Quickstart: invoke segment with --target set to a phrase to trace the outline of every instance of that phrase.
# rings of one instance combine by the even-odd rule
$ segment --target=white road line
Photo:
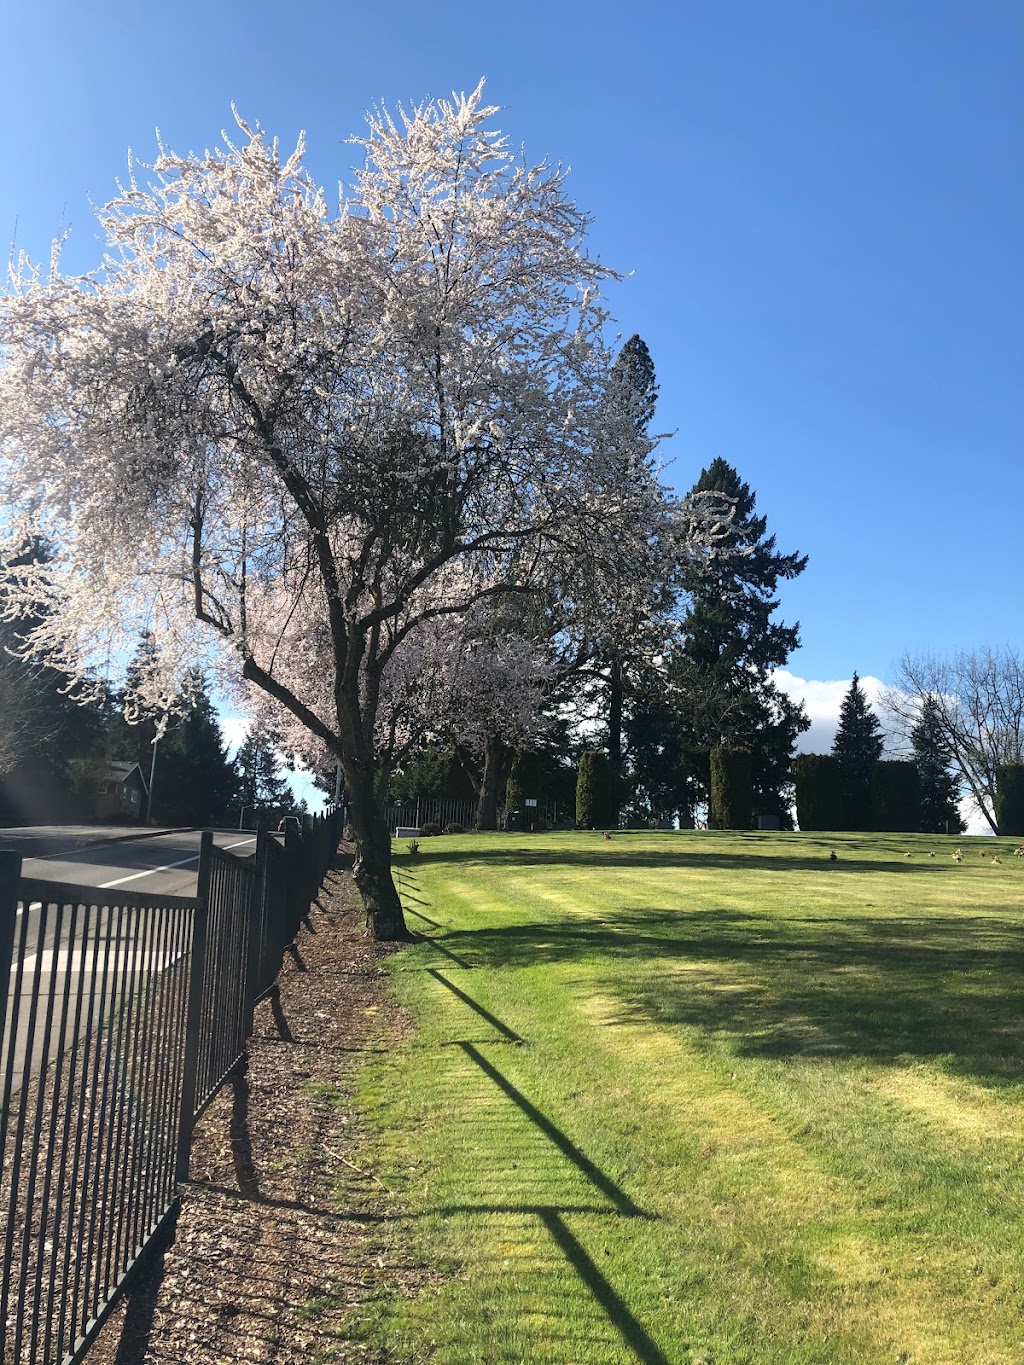
[[[198,861],[199,855],[197,855],[165,865],[153,868],[99,885],[96,889],[109,889],[157,873]]]
[[[96,889],[109,889],[151,875],[195,862],[199,860],[198,854],[188,858],[150,869],[102,884]],[[225,847],[225,852],[240,846],[253,843],[254,839],[250,838]]]
[[[109,889],[146,876],[198,861],[199,854],[192,857],[174,862],[160,867],[150,869],[102,884],[95,889]],[[253,837],[226,846],[224,852],[256,842]],[[23,914],[23,908],[27,908],[30,912],[41,908],[41,902],[36,901],[25,907],[16,908],[16,915]],[[23,965],[26,970],[35,962],[37,955],[33,954],[26,958]],[[12,964],[11,970],[12,974],[16,969],[16,964]]]

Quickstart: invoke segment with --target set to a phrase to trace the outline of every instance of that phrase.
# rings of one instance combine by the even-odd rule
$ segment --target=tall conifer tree
[[[921,832],[958,834],[963,832],[963,825],[958,806],[958,784],[951,770],[953,755],[944,731],[936,699],[925,695],[918,720],[910,733],[914,759],[919,772],[921,788]]]
[[[608,401],[625,415],[636,439],[632,447],[623,452],[623,468],[620,474],[625,484],[642,473],[646,478],[646,466],[651,447],[649,425],[653,418],[658,394],[655,367],[646,343],[635,333],[623,345],[611,369]],[[626,647],[620,638],[608,641],[607,657],[608,677],[608,744],[613,823],[616,819],[622,796],[622,746],[624,693],[629,664]]]
[[[843,796],[844,826],[852,830],[866,830],[871,828],[870,782],[872,766],[881,756],[883,749],[881,726],[860,684],[858,674],[854,672],[851,685],[841,705],[838,727],[831,752],[838,762]]]
[[[239,748],[234,760],[237,784],[236,799],[240,812],[252,820],[260,818],[271,824],[283,815],[294,811],[298,805],[291,787],[279,771],[280,758],[272,737],[259,732],[253,727]]]
[[[641,755],[640,746],[652,750],[650,730],[639,707],[631,738],[637,742],[636,767],[669,768],[665,775],[681,794],[686,781],[692,800],[707,801],[710,789],[710,753],[718,745],[746,748],[751,754],[754,810],[787,816],[792,798],[791,759],[797,736],[810,725],[802,706],[781,692],[770,679],[773,670],[783,665],[799,643],[799,627],[775,621],[779,582],[797,577],[806,568],[806,555],[779,553],[774,535],[767,534],[767,518],[756,515],[756,495],[734,467],[717,457],[703,472],[691,492],[721,494],[734,504],[732,525],[714,561],[685,572],[682,585],[690,598],[677,646],[669,652],[664,672],[650,680],[648,691],[656,710],[669,713],[655,728],[659,731],[653,752]]]

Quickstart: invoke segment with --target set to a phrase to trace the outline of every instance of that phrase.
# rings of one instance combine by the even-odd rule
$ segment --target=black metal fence
[[[243,1055],[255,1001],[277,976],[283,952],[327,869],[340,833],[339,817],[310,818],[282,844],[259,831],[255,858],[243,860],[215,847],[210,832],[203,835],[196,897],[162,896],[22,879],[18,855],[0,854],[0,1117],[0,1361],[18,1365],[81,1360],[152,1240],[175,1211],[177,1181],[186,1178],[193,1121]]]
[[[400,829],[419,829],[428,824],[437,824],[443,832],[450,824],[461,825],[466,831],[474,829],[477,813],[477,804],[474,800],[439,798],[422,798],[413,801],[392,804],[386,808],[390,829],[393,835]],[[548,825],[557,825],[563,822],[563,814],[554,801],[543,799],[537,809],[537,816]],[[507,812],[500,807],[497,813],[498,828],[505,828]]]

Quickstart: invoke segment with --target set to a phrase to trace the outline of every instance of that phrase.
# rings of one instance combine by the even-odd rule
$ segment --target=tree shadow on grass
[[[609,1023],[649,1022],[690,1027],[729,1045],[738,1056],[773,1058],[862,1058],[884,1063],[941,1058],[948,1071],[995,1086],[1024,1082],[1024,1016],[1021,985],[1024,974],[1024,938],[1021,925],[1007,915],[954,920],[915,915],[778,920],[730,909],[618,909],[604,921],[555,922],[451,933],[444,938],[454,951],[470,953],[478,967],[524,966],[544,963],[615,964],[614,971],[588,981],[618,998],[621,1010]]]
[[[554,867],[561,870],[576,868],[611,868],[679,870],[720,869],[733,874],[744,871],[837,873],[858,871],[942,874],[956,869],[948,853],[932,858],[916,846],[911,859],[906,858],[907,840],[874,838],[862,846],[845,844],[827,836],[815,840],[804,836],[799,843],[781,849],[776,841],[760,850],[754,835],[747,846],[737,848],[735,842],[744,836],[732,835],[730,847],[717,846],[712,842],[669,841],[656,849],[630,843],[628,835],[620,832],[612,840],[576,848],[513,845],[462,851],[439,849],[428,854],[431,863],[456,863],[466,870],[478,865],[494,868]],[[834,849],[838,853],[835,864],[829,858]]]

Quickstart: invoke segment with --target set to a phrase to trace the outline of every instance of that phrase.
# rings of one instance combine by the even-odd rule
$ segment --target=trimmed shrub
[[[819,830],[837,830],[843,828],[842,803],[842,792],[838,762],[832,755],[802,754],[795,758],[794,767],[797,818],[800,831]]]
[[[581,755],[576,786],[576,823],[579,828],[588,829],[607,827],[613,817],[613,806],[610,769],[606,756],[600,752],[587,750]]]
[[[461,823],[452,821],[444,829],[445,834],[455,835],[465,833],[465,828]]]
[[[420,834],[427,837],[440,835],[442,831],[439,824],[432,822],[424,823],[420,828]]]
[[[1019,837],[1024,836],[1024,764],[1010,764],[996,768],[995,811],[999,835],[1004,836]]]
[[[872,766],[870,784],[872,829],[882,832],[914,832],[919,829],[921,820],[921,785],[919,772],[915,762],[878,760]]]
[[[717,745],[710,753],[710,819],[716,829],[751,829],[753,805],[752,772],[752,759],[750,750]]]
[[[532,830],[536,824],[538,807],[526,807],[525,802],[527,798],[538,799],[540,784],[540,764],[538,756],[534,752],[520,750],[515,755],[506,786],[505,803],[506,811],[517,811],[521,813],[521,829]]]

